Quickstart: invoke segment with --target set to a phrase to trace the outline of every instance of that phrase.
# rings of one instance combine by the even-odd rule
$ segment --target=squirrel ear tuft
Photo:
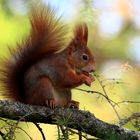
[[[79,40],[82,44],[83,42],[87,44],[88,38],[88,28],[86,24],[84,23],[85,24],[80,24],[76,26],[74,33],[75,39]]]
[[[78,24],[75,28],[74,33],[74,37],[71,42],[70,41],[69,48],[70,52],[73,52],[77,50],[77,48],[82,47],[80,46],[85,46],[86,47],[87,46],[88,36],[88,28],[86,24]]]

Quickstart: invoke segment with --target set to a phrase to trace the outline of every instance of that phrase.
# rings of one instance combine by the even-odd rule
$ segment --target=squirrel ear
[[[86,24],[84,23],[85,24],[80,24],[77,26],[76,27],[74,33],[75,39],[78,40],[79,40],[79,42],[83,43],[83,42],[87,44],[88,38],[88,28]]]
[[[74,31],[74,37],[70,43],[69,45],[69,49],[70,55],[73,51],[74,53],[79,47],[84,46],[86,47],[87,46],[88,34],[88,28],[86,24],[80,24],[78,25],[77,25]]]
[[[79,46],[75,44],[77,43],[76,40],[73,40],[69,45],[68,49],[69,51],[68,50],[69,54],[71,54],[77,50],[77,46]]]

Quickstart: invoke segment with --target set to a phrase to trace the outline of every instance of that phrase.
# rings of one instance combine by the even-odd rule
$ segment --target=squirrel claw
[[[46,102],[46,106],[51,107],[49,108],[54,109],[56,106],[55,100],[53,99],[49,99],[51,100],[46,100],[45,104]]]

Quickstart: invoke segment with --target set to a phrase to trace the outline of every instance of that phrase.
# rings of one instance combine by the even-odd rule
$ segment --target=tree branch
[[[16,120],[20,120],[30,122],[40,123],[57,124],[59,125],[58,122],[59,119],[67,118],[68,119],[67,124],[68,127],[74,129],[76,129],[83,132],[96,137],[106,140],[139,140],[140,138],[140,132],[138,132],[123,128],[118,126],[119,125],[110,124],[106,122],[102,121],[98,119],[92,114],[89,112],[75,109],[63,108],[58,108],[52,109],[45,107],[36,106],[26,105],[18,102],[6,101],[0,101],[0,117]]]
[[[140,112],[136,112],[138,113],[134,113],[130,116],[123,119],[119,122],[120,126],[122,126],[129,122],[133,120],[138,119],[140,118]]]

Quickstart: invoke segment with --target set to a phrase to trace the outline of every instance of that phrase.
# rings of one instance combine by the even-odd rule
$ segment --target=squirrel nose
[[[96,72],[95,71],[95,66],[91,65],[90,73]]]
[[[95,66],[93,65],[89,65],[85,67],[82,69],[82,71],[90,73],[95,72]]]

